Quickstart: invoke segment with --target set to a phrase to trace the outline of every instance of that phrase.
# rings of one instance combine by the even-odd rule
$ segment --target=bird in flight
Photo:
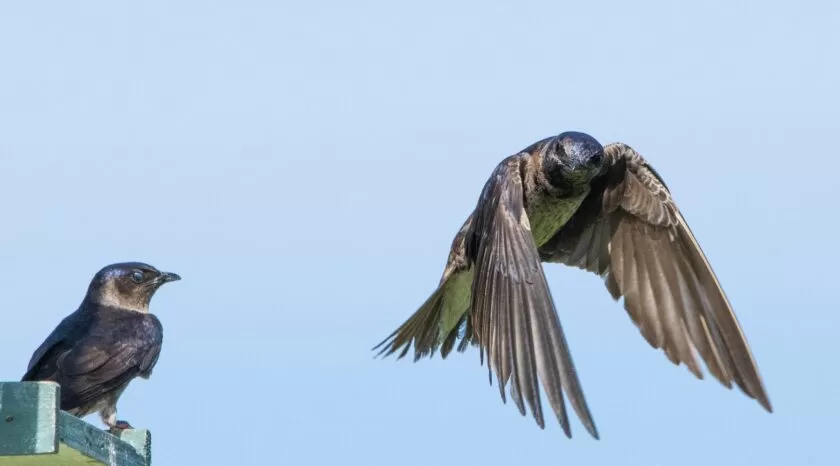
[[[490,383],[495,372],[502,399],[506,403],[505,387],[510,382],[510,396],[524,417],[526,402],[540,429],[545,427],[537,380],[541,381],[549,403],[567,437],[572,437],[563,392],[589,433],[597,439],[599,435],[584,396],[544,273],[541,262],[561,263],[600,275],[614,300],[623,299],[625,309],[646,340],[653,348],[661,348],[673,364],[684,364],[698,378],[704,378],[695,355],[701,358],[711,374],[728,389],[735,385],[771,413],[772,408],[749,345],[730,304],[709,263],[659,173],[638,153],[623,142],[602,146],[595,138],[581,132],[567,132],[541,140],[499,163],[484,186],[476,206],[455,237],[438,287],[420,308],[374,349],[386,356],[399,351],[398,358],[406,356],[413,343],[415,361],[439,351],[443,359],[456,347],[462,353],[469,345],[479,346],[481,363],[487,360]]]
[[[179,275],[160,271],[150,265],[137,262],[111,264],[100,270],[93,278],[82,302],[76,311],[64,318],[34,353],[22,381],[52,381],[61,385],[60,408],[79,418],[98,411],[103,422],[112,434],[132,427],[127,421],[117,421],[117,401],[130,382],[136,377],[149,378],[160,354],[162,342],[162,326],[157,317],[149,312],[150,300],[161,285],[181,279]]]

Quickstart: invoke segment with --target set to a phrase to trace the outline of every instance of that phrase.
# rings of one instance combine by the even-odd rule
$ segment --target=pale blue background
[[[671,466],[837,464],[838,371],[837,222],[840,9],[835,2],[575,2],[169,2],[13,2],[0,7],[0,269],[2,324],[0,379],[19,379],[32,352],[58,321],[76,307],[92,274],[109,262],[141,259],[185,278],[161,290],[152,304],[167,330],[163,352],[151,381],[136,381],[123,396],[119,416],[153,431],[155,464],[435,465],[530,464]],[[602,441],[591,440],[575,418],[572,441],[553,422],[542,432],[490,387],[476,350],[443,361],[374,360],[369,350],[414,311],[437,284],[452,237],[471,208],[492,168],[504,157],[546,136],[573,129],[586,131],[604,142],[624,141],[643,153],[664,176],[725,286],[756,355],[777,413],[770,415],[739,392],[725,390],[710,378],[701,382],[650,348],[596,276],[554,265],[546,270]]]

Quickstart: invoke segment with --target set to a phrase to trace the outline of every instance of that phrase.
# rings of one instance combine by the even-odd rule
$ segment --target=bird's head
[[[556,188],[571,186],[577,186],[581,184],[588,183],[604,169],[604,154],[602,145],[593,137],[581,132],[564,132],[554,137],[546,139],[543,146],[543,171],[549,183]]]
[[[180,280],[182,278],[176,273],[162,272],[150,265],[138,262],[127,262],[108,265],[99,271],[91,281],[86,298],[98,304],[140,312],[148,312],[150,300],[159,287],[168,282]]]

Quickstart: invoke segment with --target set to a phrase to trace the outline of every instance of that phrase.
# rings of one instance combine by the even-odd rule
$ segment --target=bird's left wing
[[[582,268],[603,276],[608,289],[615,300],[624,297],[624,307],[651,346],[662,349],[674,364],[684,363],[698,378],[703,378],[693,354],[696,349],[711,372],[723,385],[730,387],[733,381],[749,396],[758,400],[768,411],[772,409],[749,346],[735,315],[708,261],[661,177],[640,155],[627,145],[616,142],[603,148],[608,171],[593,182],[592,190],[576,213],[558,233],[540,248],[541,259],[548,262],[558,262]]]
[[[62,404],[69,406],[82,406],[99,399],[104,395],[121,388],[137,376],[148,378],[159,357],[162,343],[162,329],[158,320],[153,318],[143,320],[139,325],[125,332],[98,332],[89,335],[75,345],[59,362],[62,385]]]
[[[528,404],[539,426],[544,428],[544,423],[537,382],[539,376],[552,408],[567,436],[571,435],[563,397],[563,389],[589,432],[597,439],[598,434],[585,400],[543,271],[526,212],[522,174],[526,158],[512,155],[499,164],[484,188],[476,209],[474,222],[467,237],[467,256],[475,267],[471,309],[474,335],[481,349],[482,361],[485,355],[489,365],[496,373],[502,398],[505,401],[505,385],[511,381],[511,395],[521,414],[525,415],[524,399]]]

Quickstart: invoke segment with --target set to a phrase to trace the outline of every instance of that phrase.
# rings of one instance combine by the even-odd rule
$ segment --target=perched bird
[[[76,311],[65,317],[33,354],[23,381],[55,381],[61,386],[61,409],[80,418],[97,411],[112,433],[132,428],[130,424],[116,419],[118,399],[130,382],[137,376],[148,379],[159,357],[163,337],[161,324],[157,317],[149,313],[150,299],[161,285],[181,279],[179,275],[160,271],[151,265],[135,262],[107,265],[93,277],[82,303]]]
[[[566,436],[571,437],[563,391],[590,434],[598,439],[598,432],[586,402],[542,268],[542,262],[555,262],[584,269],[603,277],[608,291],[616,301],[623,297],[625,310],[652,347],[661,348],[673,364],[684,363],[697,378],[704,378],[694,354],[698,353],[713,376],[730,389],[733,382],[771,413],[772,407],[745,337],[720,284],[660,175],[636,151],[621,142],[603,146],[588,134],[567,132],[538,142],[503,160],[494,170],[482,191],[476,207],[455,236],[443,275],[436,290],[416,312],[392,334],[373,349],[386,356],[402,349],[397,358],[405,357],[413,343],[415,361],[438,351],[444,359],[457,344],[460,353],[471,344],[479,346],[482,366],[486,357],[492,385],[492,369],[496,374],[503,403],[506,383],[510,382],[510,395],[524,417],[526,401],[539,427],[545,428],[538,388],[538,377]]]

